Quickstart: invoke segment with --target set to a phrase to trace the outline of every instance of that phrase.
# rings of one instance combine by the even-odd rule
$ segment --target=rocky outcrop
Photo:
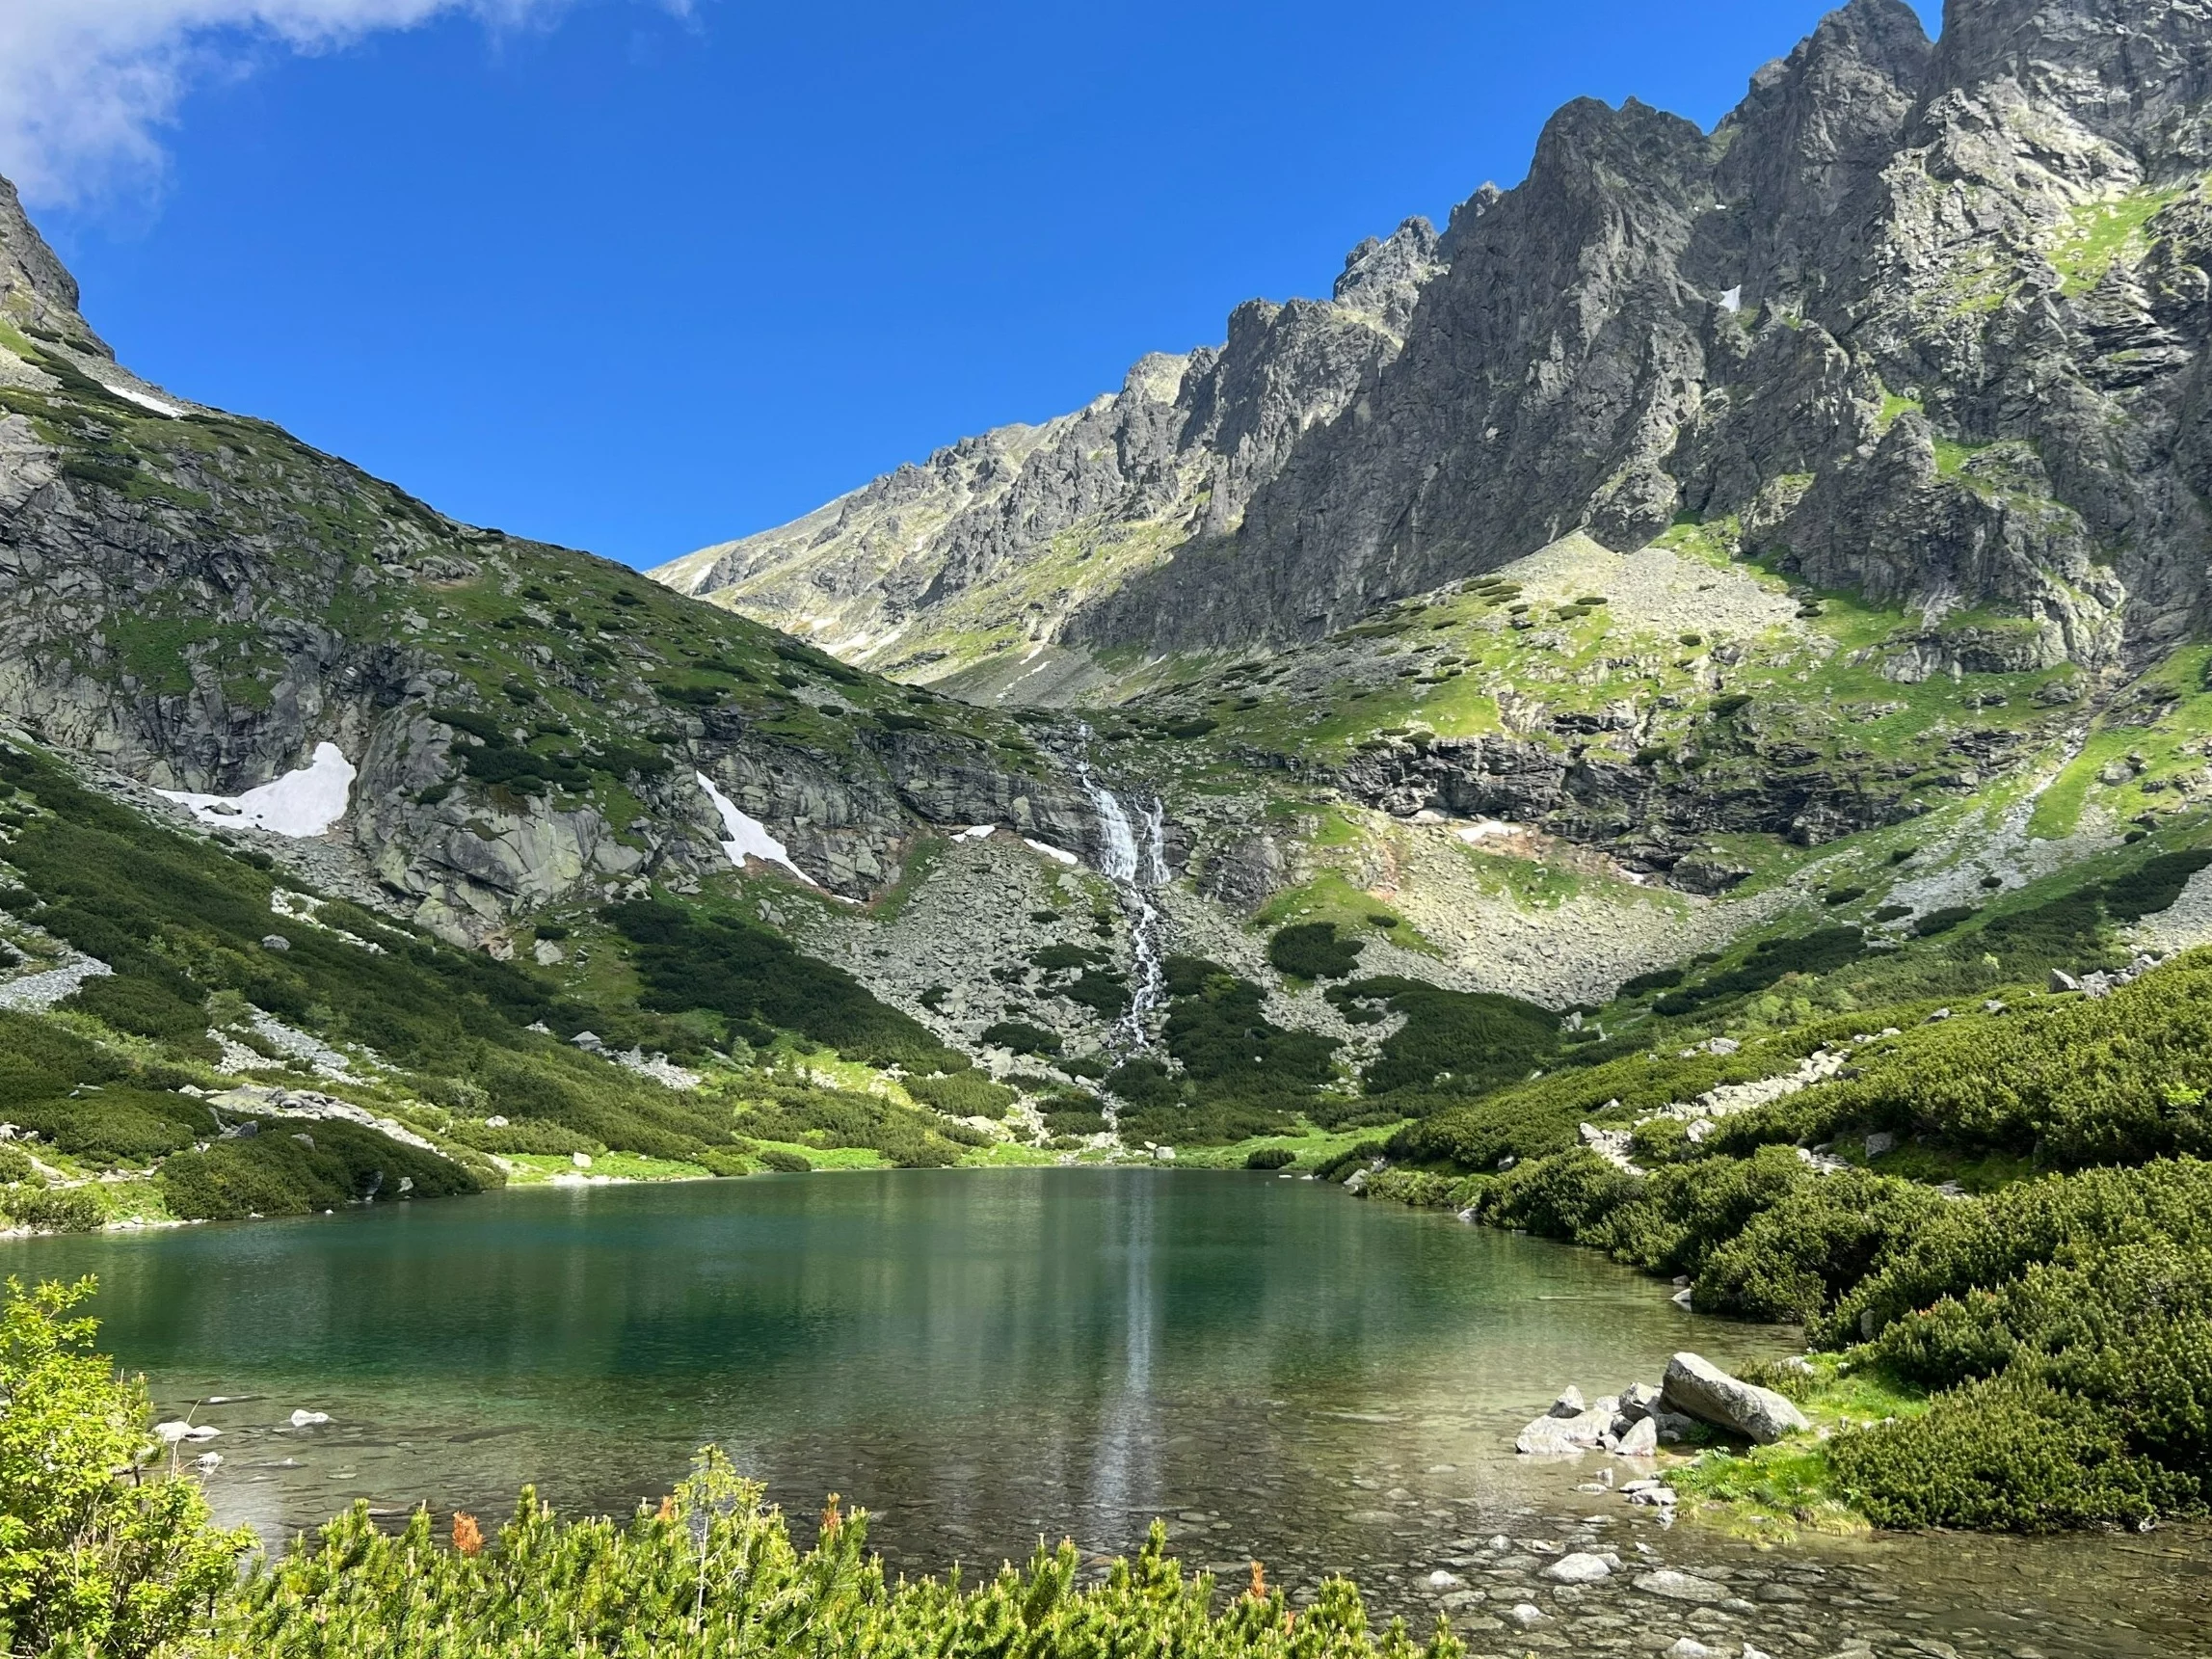
[[[1005,427],[898,469],[789,526],[699,551],[651,573],[668,584],[820,641],[850,659],[929,680],[972,660],[974,650],[1056,637],[1068,616],[1176,545],[1233,536],[1254,493],[1274,476],[1304,433],[1345,412],[1398,350],[1420,291],[1440,270],[1439,238],[1426,221],[1410,220],[1387,240],[1372,239],[1353,251],[1329,301],[1248,302],[1231,314],[1225,345],[1139,361],[1117,392],[1040,427]]]
[[[1394,271],[1388,300],[1368,301],[1351,272],[1330,308],[1240,312],[1226,352],[1193,356],[1143,421],[1125,393],[1077,418],[1156,536],[1024,613],[1022,638],[1079,647],[1223,647],[1319,637],[1384,602],[1499,567],[1574,531],[1632,550],[1685,512],[1743,529],[1743,550],[1924,616],[1928,672],[2073,661],[2096,670],[2157,654],[2205,621],[2212,549],[2212,443],[2204,348],[2212,332],[2211,24],[2198,0],[1955,0],[1939,45],[1904,0],[1851,0],[1785,60],[1758,71],[1743,102],[1711,133],[1642,104],[1570,103],[1546,127],[1524,183],[1470,198],[1430,254],[1404,234],[1365,253],[1366,268]],[[1101,503],[1053,453],[1057,436],[1018,468],[1019,478],[954,537],[956,580],[1009,568]],[[1357,301],[1392,343],[1366,355],[1346,345],[1340,312]],[[761,614],[788,623],[806,607],[763,592]],[[1226,388],[1238,418],[1207,417],[1213,386]]]
[[[317,879],[388,904],[458,940],[493,939],[519,913],[639,891],[647,879],[685,886],[729,864],[724,820],[697,780],[706,775],[823,890],[865,899],[893,881],[914,837],[934,825],[1003,824],[1097,860],[1103,835],[1088,792],[1013,726],[933,717],[928,700],[875,709],[858,676],[749,624],[690,605],[589,556],[464,526],[271,427],[169,399],[117,366],[74,313],[75,287],[5,193],[0,200],[0,718],[133,786],[232,796],[290,773],[329,742],[355,771],[343,816],[316,847]]]
[[[1821,766],[1778,744],[1753,745],[1739,765],[1688,769],[1668,762],[1595,753],[1575,745],[1502,735],[1388,745],[1361,753],[1340,770],[1335,781],[1351,798],[1404,818],[1428,811],[1462,819],[1487,818],[1536,828],[1570,842],[1610,843],[1626,869],[1674,874],[1676,886],[1711,893],[1732,885],[1731,874],[1698,851],[1701,842],[1719,835],[1769,834],[1810,845],[1914,816],[1907,780],[1870,766]]]

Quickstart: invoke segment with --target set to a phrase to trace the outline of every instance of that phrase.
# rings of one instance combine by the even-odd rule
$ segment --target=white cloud
[[[254,53],[274,48],[309,52],[343,46],[373,31],[411,28],[442,13],[469,13],[494,25],[512,25],[560,9],[567,0],[0,0],[0,168],[33,202],[63,203],[112,184],[150,176],[163,163],[159,135],[195,83],[250,68]]]

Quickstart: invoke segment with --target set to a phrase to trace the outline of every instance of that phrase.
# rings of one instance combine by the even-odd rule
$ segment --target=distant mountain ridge
[[[1931,670],[2141,663],[2202,626],[2212,559],[2212,457],[2203,350],[2212,327],[2212,17],[2197,0],[1951,0],[1939,42],[1902,0],[1851,0],[1786,59],[1759,70],[1745,100],[1711,133],[1645,105],[1576,100],[1547,123],[1526,182],[1471,198],[1440,238],[1414,225],[1356,254],[1333,303],[1239,310],[1222,352],[1140,363],[1120,394],[1057,422],[969,440],[786,527],[696,554],[653,574],[890,672],[1014,697],[1087,683],[1066,660],[1316,638],[1388,602],[1491,570],[1576,531],[1629,552],[1691,516],[1785,575],[1920,610]]]
[[[1440,236],[1426,220],[1408,219],[1389,239],[1370,239],[1351,252],[1330,300],[1249,301],[1231,314],[1225,345],[1139,360],[1117,391],[1039,426],[1006,426],[939,450],[922,466],[906,465],[785,527],[697,551],[649,574],[680,591],[767,617],[853,661],[931,680],[1009,649],[1055,636],[1070,619],[1189,540],[1233,536],[1252,496],[1273,478],[1303,435],[1350,410],[1399,350],[1422,289],[1443,271]]]

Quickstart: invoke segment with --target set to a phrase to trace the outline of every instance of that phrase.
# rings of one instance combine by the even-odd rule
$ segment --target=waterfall
[[[1168,881],[1164,850],[1164,803],[1157,798],[1141,808],[1141,834],[1118,795],[1093,778],[1086,763],[1079,765],[1079,775],[1096,815],[1102,837],[1101,872],[1115,884],[1131,923],[1133,956],[1130,1008],[1116,1028],[1117,1038],[1133,1049],[1147,1046],[1146,1017],[1165,1002],[1165,977],[1161,943],[1164,920],[1151,894]]]

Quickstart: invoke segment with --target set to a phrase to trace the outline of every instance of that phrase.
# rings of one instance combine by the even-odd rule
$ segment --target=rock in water
[[[1619,1438],[1613,1450],[1622,1457],[1650,1457],[1655,1455],[1659,1444],[1658,1426],[1649,1416],[1635,1421]]]
[[[289,1421],[292,1428],[297,1429],[326,1425],[333,1421],[327,1412],[299,1408],[292,1411]]]
[[[1568,1419],[1580,1416],[1586,1408],[1585,1400],[1577,1386],[1570,1384],[1561,1392],[1548,1411],[1552,1418]]]
[[[1623,1389],[1618,1397],[1620,1413],[1632,1420],[1648,1415],[1659,1407],[1663,1392],[1660,1386],[1647,1383],[1634,1383]]]
[[[1797,1406],[1781,1395],[1736,1378],[1695,1353],[1678,1351],[1669,1361],[1662,1390],[1665,1408],[1685,1414],[1763,1444],[1772,1444],[1789,1433],[1809,1428],[1809,1422]]]
[[[1702,1603],[1717,1603],[1728,1597],[1728,1589],[1719,1583],[1671,1569],[1662,1569],[1639,1576],[1633,1583],[1636,1591],[1669,1600]]]
[[[1613,1565],[1601,1556],[1585,1552],[1575,1552],[1562,1557],[1543,1569],[1542,1576],[1555,1582],[1565,1584],[1587,1584],[1599,1582],[1611,1576]]]
[[[1568,1420],[1546,1415],[1533,1420],[1518,1435],[1515,1442],[1516,1452],[1528,1455],[1557,1455],[1574,1453],[1586,1449],[1586,1444],[1576,1438],[1572,1423]]]

